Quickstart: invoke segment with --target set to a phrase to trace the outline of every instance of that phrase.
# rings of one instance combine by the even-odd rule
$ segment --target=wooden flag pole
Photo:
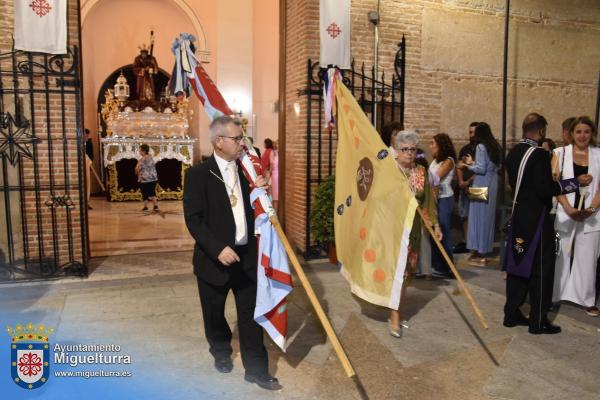
[[[440,252],[443,256],[458,282],[461,289],[465,294],[484,329],[488,329],[489,328],[486,320],[463,280],[458,271],[439,240],[436,236],[430,224],[429,219],[425,217],[419,206],[416,209],[424,225],[436,244]],[[408,177],[402,168],[398,164],[398,168],[408,182]],[[414,196],[414,191],[411,187],[411,190]]]
[[[464,292],[474,311],[484,329],[488,330],[488,325],[486,320],[480,309],[465,284],[462,278],[452,261],[449,257],[440,241],[436,236],[430,224],[421,211],[420,207],[417,207],[417,210],[422,220],[424,225],[435,242],[439,250],[459,283],[460,289]]]
[[[302,268],[282,228],[276,215],[270,215],[270,220],[285,248],[287,254],[310,301],[313,306],[320,321],[348,377],[353,377],[355,372],[336,334],[316,295],[313,290],[311,285]]]
[[[106,190],[106,189],[97,173],[93,167],[94,166],[90,166],[90,168],[97,181],[97,182],[101,188],[104,193]]]
[[[92,171],[92,173],[96,179],[103,192],[107,191],[106,190],[106,189],[97,173],[93,167],[93,163],[91,159],[86,155],[86,165],[88,169]]]
[[[348,377],[350,378],[356,375],[356,374],[334,330],[318,299],[295,254],[283,230],[275,212],[268,212],[269,219],[281,241],[301,283],[304,288],[311,303],[314,308],[319,319]],[[245,127],[241,126],[242,131],[245,137],[246,133]],[[246,142],[247,147],[250,148],[250,144]]]

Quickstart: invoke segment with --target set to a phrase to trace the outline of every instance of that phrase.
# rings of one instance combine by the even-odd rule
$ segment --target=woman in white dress
[[[560,236],[560,251],[557,259],[554,283],[553,301],[565,300],[582,305],[589,316],[598,316],[600,312],[596,306],[596,275],[597,261],[600,254],[600,217],[596,211],[600,205],[600,149],[595,146],[596,127],[589,117],[580,117],[575,119],[570,128],[571,144],[555,150],[555,159],[558,164],[558,173],[565,179],[586,175],[591,182],[582,192],[559,196],[555,227]]]
[[[451,233],[451,223],[454,204],[454,192],[452,186],[455,170],[456,155],[453,143],[449,136],[444,133],[434,135],[430,143],[430,148],[433,159],[429,169],[430,173],[437,175],[439,181],[439,185],[436,191],[438,202],[437,201],[439,222],[443,235],[442,244],[449,258],[453,260]],[[449,266],[433,241],[432,242],[432,267],[435,273],[447,277],[454,277]]]

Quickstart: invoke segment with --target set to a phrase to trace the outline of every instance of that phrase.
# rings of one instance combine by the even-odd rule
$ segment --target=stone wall
[[[505,0],[380,0],[380,28],[379,71],[390,77],[398,42],[404,34],[407,42],[406,59],[406,99],[405,126],[419,129],[422,134],[423,148],[427,151],[429,138],[439,132],[449,133],[458,148],[466,142],[468,124],[472,121],[487,121],[499,140],[501,135],[502,85]],[[520,136],[520,123],[527,112],[540,112],[550,120],[549,137],[559,139],[561,120],[574,115],[594,115],[600,58],[600,2],[593,0],[553,1],[537,0],[512,0],[511,7],[509,54],[509,77],[507,131],[509,142]],[[306,211],[306,98],[296,94],[306,86],[306,59],[318,60],[319,51],[318,21],[319,17],[318,0],[287,0],[287,59],[286,94],[287,104],[285,184],[286,213],[285,220],[290,239],[299,249],[304,250]],[[377,9],[378,0],[352,0],[352,56],[358,64],[373,65],[373,28],[366,13]],[[295,114],[293,103],[299,104],[300,112]]]
[[[87,256],[83,254],[80,199],[78,186],[80,161],[77,150],[77,105],[74,95],[62,95],[57,89],[55,78],[38,74],[30,81],[36,90],[50,89],[54,91],[48,98],[42,93],[34,93],[31,99],[28,94],[21,96],[25,116],[31,123],[30,133],[34,133],[41,140],[34,146],[29,145],[36,161],[23,158],[16,168],[7,163],[8,181],[0,183],[17,186],[20,176],[26,189],[20,193],[13,190],[10,197],[11,221],[16,260],[26,259],[29,263],[48,262],[63,265],[73,260],[84,261]],[[13,0],[0,0],[0,53],[11,52],[14,19]],[[68,0],[68,46],[79,45],[79,5],[77,0]],[[68,195],[76,206],[71,209],[61,207],[49,208],[44,203],[52,196]],[[9,218],[4,214],[4,197],[2,195],[0,221],[2,227],[2,249],[6,257],[8,238],[4,227]],[[4,95],[3,102],[6,111],[15,116],[15,102],[10,95]],[[2,57],[2,71],[11,71],[10,58]],[[20,75],[18,84],[21,89],[29,87],[28,77]],[[13,87],[12,77],[6,76],[3,83],[5,88]],[[33,60],[44,64],[44,55],[35,55]],[[68,231],[73,232],[72,241],[68,240]],[[64,68],[70,68],[71,63],[68,59]],[[36,196],[33,186],[40,189]],[[71,184],[76,188],[68,189]]]

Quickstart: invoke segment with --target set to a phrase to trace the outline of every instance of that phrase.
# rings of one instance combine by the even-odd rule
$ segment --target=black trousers
[[[256,283],[251,281],[242,271],[239,265],[234,264],[229,267],[232,271],[229,281],[224,286],[215,286],[197,278],[199,292],[203,315],[205,334],[210,347],[210,353],[217,359],[229,357],[232,352],[231,341],[232,333],[224,314],[227,295],[231,289],[235,299],[238,322],[240,349],[242,362],[246,371],[252,374],[264,374],[268,372],[268,354],[263,342],[263,328],[255,322],[253,317],[256,299]]]
[[[529,295],[530,309],[529,322],[531,329],[540,329],[543,323],[547,321],[547,314],[551,306],[555,267],[555,232],[551,222],[548,217],[543,226],[542,236],[538,245],[533,263],[532,273],[530,278],[524,278],[514,275],[508,274],[506,282],[506,303],[504,309],[505,321],[510,322],[515,320],[520,312],[520,308],[525,302],[528,293]]]

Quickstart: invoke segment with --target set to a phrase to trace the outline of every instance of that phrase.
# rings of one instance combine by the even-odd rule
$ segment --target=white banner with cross
[[[330,65],[336,66],[341,69],[349,69],[351,62],[350,42],[351,22],[351,0],[320,0],[320,63],[321,67],[326,67]]]

